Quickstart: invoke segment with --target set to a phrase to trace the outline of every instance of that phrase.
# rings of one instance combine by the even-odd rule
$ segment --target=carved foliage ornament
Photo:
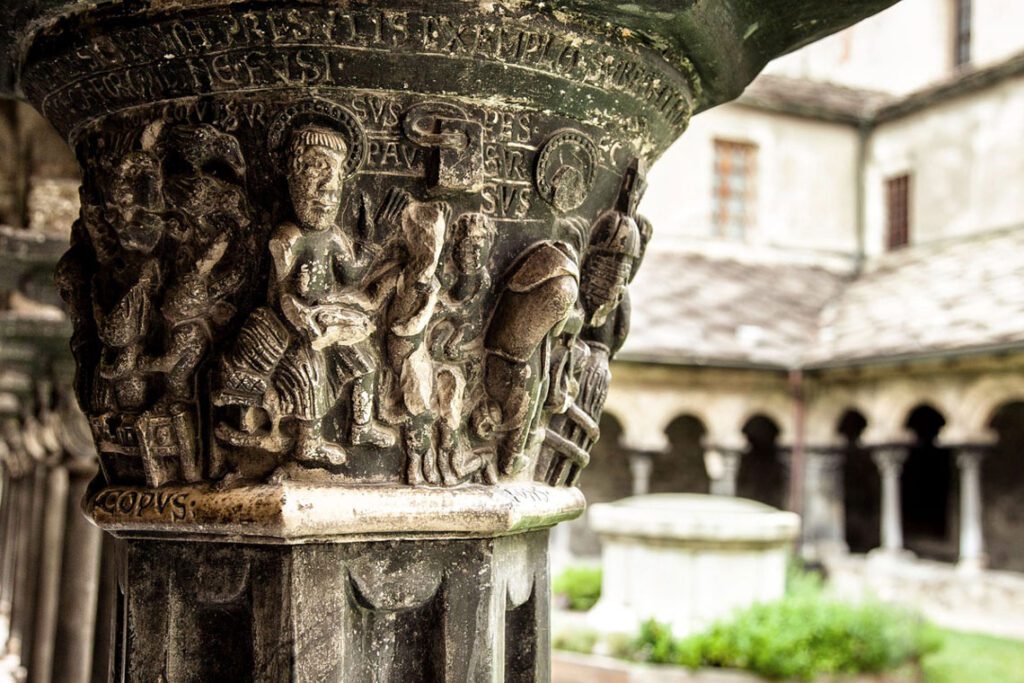
[[[261,94],[172,107],[166,105],[109,116],[82,139],[79,150],[93,159],[82,190],[82,213],[57,278],[76,322],[73,348],[79,364],[78,395],[90,422],[107,480],[119,484],[259,480],[274,477],[324,478],[341,483],[399,482],[435,486],[535,479],[554,485],[573,485],[587,463],[607,390],[609,362],[627,329],[624,293],[650,236],[635,215],[644,173],[634,158],[598,146],[594,133],[558,117],[395,95],[345,93],[328,99]]]

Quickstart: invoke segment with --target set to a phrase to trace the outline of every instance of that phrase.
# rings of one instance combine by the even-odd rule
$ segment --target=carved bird
[[[225,167],[231,170],[234,177],[228,180],[240,181],[244,179],[246,165],[238,140],[233,136],[222,132],[210,124],[176,125],[166,133],[166,142],[169,149],[175,152],[196,171],[205,171],[216,175]]]

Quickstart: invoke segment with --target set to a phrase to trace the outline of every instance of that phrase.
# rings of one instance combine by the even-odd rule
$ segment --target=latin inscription
[[[657,110],[670,125],[684,124],[692,110],[686,84],[679,77],[657,70],[627,50],[582,39],[570,32],[525,28],[500,22],[484,24],[466,22],[458,18],[402,12],[348,12],[333,8],[269,9],[235,15],[225,12],[209,17],[158,22],[132,28],[114,29],[73,50],[37,61],[25,82],[38,90],[29,94],[52,113],[69,112],[69,116],[111,110],[141,102],[192,95],[198,92],[226,92],[267,86],[302,87],[346,84],[352,49],[402,52],[403,56],[430,55],[460,57],[529,68],[584,86],[625,92]],[[382,102],[366,98],[359,113],[384,125],[392,125],[397,113]],[[514,116],[496,121],[505,139],[530,138],[528,123]]]
[[[94,507],[99,510],[112,515],[135,517],[151,517],[155,515],[168,521],[183,521],[188,518],[190,509],[195,505],[190,499],[190,494],[186,492],[168,492],[128,489],[109,489],[101,492],[95,500]]]
[[[550,501],[550,493],[546,490],[536,487],[523,487],[513,488],[507,487],[498,489],[515,503],[520,504],[529,502],[544,503]]]

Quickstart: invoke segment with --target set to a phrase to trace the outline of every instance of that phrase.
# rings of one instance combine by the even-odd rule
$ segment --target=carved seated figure
[[[349,444],[386,447],[394,444],[394,435],[377,425],[370,407],[376,394],[376,359],[369,340],[375,328],[373,315],[382,303],[382,294],[363,283],[367,265],[357,257],[354,237],[336,224],[342,200],[347,144],[342,134],[323,126],[303,125],[292,132],[287,153],[288,183],[295,221],[281,224],[269,240],[273,267],[269,299],[273,308],[256,310],[244,326],[235,349],[225,357],[221,375],[225,385],[218,403],[260,404],[267,412],[273,425],[284,418],[293,424],[292,456],[297,461],[324,466],[338,466],[348,459],[344,446],[324,439],[321,422],[339,398],[338,391],[348,381],[351,385]],[[288,441],[276,434],[255,440],[221,425],[217,436],[230,443],[279,449]],[[261,399],[243,397],[247,390],[261,393]]]

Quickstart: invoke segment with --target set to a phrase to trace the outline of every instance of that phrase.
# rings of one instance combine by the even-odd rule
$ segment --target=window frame
[[[885,177],[885,224],[886,228],[885,239],[886,251],[892,252],[910,246],[912,174],[908,171]]]
[[[757,192],[757,166],[759,145],[749,140],[713,137],[713,151],[711,221],[712,233],[717,237],[745,240],[755,225]],[[734,212],[730,212],[730,206],[739,199],[739,219],[734,218]],[[737,178],[742,178],[742,187],[737,188]]]
[[[952,23],[953,52],[952,57],[954,70],[969,68],[972,62],[973,42],[973,0],[953,0]]]

